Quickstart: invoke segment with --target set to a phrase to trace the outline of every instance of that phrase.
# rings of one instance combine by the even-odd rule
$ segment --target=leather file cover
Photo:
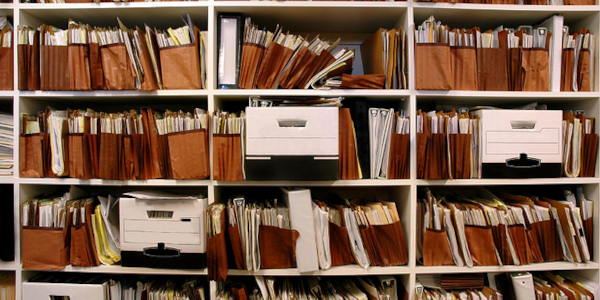
[[[21,44],[17,46],[17,50],[18,72],[18,90],[26,90],[29,88],[27,83],[29,66],[30,54],[32,46],[27,44]]]
[[[335,61],[335,58],[328,52],[324,50],[321,53],[310,65],[303,74],[298,85],[297,84],[298,88],[304,88],[311,78],[326,67]]]
[[[141,110],[143,118],[144,133],[142,136],[142,143],[145,155],[143,155],[144,159],[144,163],[142,164],[144,167],[144,179],[155,179],[164,177],[164,158],[160,156],[162,153],[160,148],[158,134],[155,122],[153,109],[145,108]]]
[[[590,54],[589,50],[582,49],[579,54],[579,61],[577,66],[578,80],[578,91],[591,91],[590,72]]]
[[[581,170],[580,177],[595,177],[595,170],[598,151],[599,138],[598,134],[585,134],[583,149],[583,157]]]
[[[120,150],[118,147],[118,139],[123,136],[111,133],[100,133],[100,137],[99,160],[99,178],[104,179],[119,180],[119,156]]]
[[[19,149],[19,176],[24,178],[29,177],[34,177],[39,178],[44,177],[44,145],[43,147],[44,139],[44,133],[38,133],[40,134],[21,135],[19,139],[20,146]]]
[[[345,227],[341,227],[329,222],[329,228],[330,240],[331,262],[332,260],[331,266],[338,266],[347,265],[355,263],[355,260],[351,250],[350,245],[347,229]]]
[[[242,55],[240,67],[239,83],[239,87],[243,89],[254,89],[256,86],[256,81],[258,70],[261,64],[265,50],[264,47],[257,44],[245,43],[244,42],[242,50]]]
[[[309,50],[308,47],[304,46],[299,51],[296,57],[288,69],[283,73],[280,81],[279,86],[286,89],[299,88],[303,88],[305,87],[298,85],[302,77],[309,69],[311,64],[315,61],[317,57],[316,53]]]
[[[68,65],[70,85],[70,90],[83,91],[91,90],[91,82],[90,75],[89,58],[88,54],[89,52],[87,44],[71,44],[67,46],[68,56]]]
[[[451,64],[451,59],[450,48],[447,44],[437,43],[417,43],[415,47],[415,88],[419,90],[451,90],[453,87],[453,82]]]
[[[464,229],[465,235],[469,249],[474,265],[479,266],[485,266],[498,265],[499,263],[496,256],[496,247],[494,242],[492,230],[490,226],[483,226],[465,225]]]
[[[99,265],[96,259],[95,261],[96,255],[95,248],[93,248],[91,243],[93,239],[93,235],[90,229],[88,223],[84,223],[76,226],[72,226],[70,231],[71,231],[70,260],[70,264],[73,266],[90,267]]]
[[[207,252],[206,254],[207,260],[208,280],[213,280],[219,282],[225,281],[227,277],[228,268],[226,244],[225,232],[226,216],[224,209],[221,214],[221,228],[220,233],[216,234],[211,237],[207,237]]]
[[[296,230],[280,228],[271,226],[260,225],[259,242],[261,269],[279,269],[292,268],[296,267],[295,247],[299,234]]]
[[[280,76],[285,65],[295,52],[291,49],[283,46],[274,42],[272,42],[269,46],[263,59],[257,75],[257,81],[256,86],[260,89],[271,89],[275,88],[276,81]]]
[[[194,44],[160,48],[159,52],[161,64],[161,71],[163,87],[166,89],[202,89],[202,82],[200,72],[200,62],[198,41],[199,39],[199,30],[195,27],[196,36],[196,40]]]
[[[573,91],[573,79],[574,57],[574,49],[563,49],[561,60],[561,91]]]
[[[452,179],[470,179],[470,154],[469,149],[471,149],[472,134],[449,134],[451,165]]]
[[[213,134],[213,180],[236,181],[243,181],[242,164],[241,138],[239,134]]]
[[[354,128],[350,114],[350,110],[347,108],[340,108],[339,113],[339,178],[341,179],[350,180],[359,179],[359,169],[356,145]]]
[[[477,79],[477,62],[476,47],[470,47],[456,46],[450,48],[451,56],[451,67],[454,80],[453,89],[458,90],[478,90]]]
[[[13,47],[0,47],[0,90],[13,90],[13,84],[14,78],[13,74],[14,70],[14,62]]]
[[[93,178],[92,162],[86,135],[88,134],[79,133],[81,134],[70,134],[69,137],[69,161],[69,176],[73,178],[86,179]]]
[[[341,84],[339,88],[342,89],[383,89],[385,84],[386,78],[385,74],[378,74],[358,75],[342,74],[342,80]]]
[[[69,232],[68,227],[64,228],[52,228],[24,227],[22,230],[22,252],[23,268],[29,270],[60,270],[69,264],[70,246]]]
[[[100,50],[102,61],[102,65],[105,83],[104,84],[105,88],[109,90],[131,90],[135,89],[133,72],[130,59],[129,60],[125,44],[111,44],[111,45],[100,46]]]
[[[478,83],[479,90],[486,91],[508,91],[508,81],[507,58],[507,54],[506,49],[498,48],[477,48],[477,55]]]
[[[369,258],[372,266],[381,266],[383,265],[379,250],[376,243],[374,231],[372,226],[370,227],[362,226],[359,228],[361,236],[363,242]]]
[[[373,232],[377,250],[381,259],[381,266],[398,266],[407,264],[408,260],[408,254],[402,225],[399,221],[394,223],[385,225],[372,225]]]
[[[523,73],[521,65],[522,54],[521,53],[522,48],[510,48],[506,49],[507,53],[507,61],[508,83],[508,91],[523,91]]]
[[[563,259],[563,255],[555,221],[553,220],[547,220],[538,222],[540,229],[540,240],[542,244],[544,251],[544,261],[549,262],[561,260]]]
[[[507,229],[509,233],[518,259],[521,265],[529,264],[532,260],[532,256],[525,229],[522,225],[509,225]]]
[[[104,90],[104,76],[103,69],[102,58],[100,50],[100,47],[98,43],[89,43],[88,48],[89,46],[89,52],[90,74],[90,84],[92,90]]]
[[[167,134],[170,162],[173,179],[203,179],[209,176],[208,144],[207,133],[205,129],[199,129],[197,130],[185,131]]]
[[[454,263],[447,235],[446,229],[445,228],[441,230],[426,229],[423,238],[423,266],[431,266],[454,265]]]
[[[41,89],[48,91],[63,91],[70,90],[70,77],[68,63],[68,46],[54,46],[42,45],[40,50],[41,56]]]
[[[417,133],[417,178],[421,179],[425,179],[426,174],[427,162],[426,158],[427,152],[428,140],[430,139],[429,134],[424,132],[422,133]]]
[[[548,51],[544,49],[522,49],[523,86],[523,91],[549,91],[550,89],[549,57]]]
[[[229,244],[227,248],[230,249],[233,260],[230,263],[230,269],[244,269],[244,256],[242,248],[242,244],[238,225],[233,226],[229,226],[228,229]]]
[[[142,67],[144,71],[144,80],[141,85],[140,90],[145,91],[152,91],[160,89],[158,83],[151,59],[151,55],[147,45],[145,42],[140,42],[140,62]],[[136,31],[140,37],[144,37],[145,33],[141,29],[137,28]],[[157,64],[161,64],[158,61]]]
[[[390,150],[390,154],[388,168],[388,179],[408,179],[410,171],[410,134],[401,134],[391,133]]]

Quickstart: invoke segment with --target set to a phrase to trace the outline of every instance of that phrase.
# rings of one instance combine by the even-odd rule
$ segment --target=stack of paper
[[[0,176],[13,174],[13,132],[14,128],[13,123],[13,116],[9,114],[0,113]]]

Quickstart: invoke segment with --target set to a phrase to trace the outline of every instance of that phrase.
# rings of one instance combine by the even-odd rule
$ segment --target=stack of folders
[[[563,26],[562,44],[561,85],[561,91],[590,91],[594,89],[595,75],[595,68],[591,67],[595,65],[594,52],[596,41],[595,36],[586,28],[582,28],[578,30],[573,34],[569,34],[569,26]]]
[[[9,114],[0,113],[0,176],[11,176],[13,173],[13,149],[14,145],[13,140],[13,116]]]
[[[67,177],[86,179],[95,178],[121,180],[152,179],[156,178],[175,179],[202,179],[209,176],[208,145],[207,128],[208,124],[206,111],[196,108],[193,112],[167,111],[163,114],[156,112],[149,108],[144,108],[139,112],[132,110],[119,113],[107,113],[88,110],[61,111],[49,108],[44,112],[40,112],[36,115],[26,114],[22,116],[22,131],[20,139],[20,173],[22,177]]]
[[[583,111],[577,111],[574,113],[571,111],[566,111],[563,116],[563,133],[564,156],[563,160],[564,174],[567,177],[594,177],[598,150],[598,135],[595,131],[595,118],[586,118]]]
[[[145,299],[164,300],[174,299],[189,300],[202,300],[207,299],[207,282],[199,278],[187,277],[153,277],[125,276],[113,278],[101,275],[79,274],[75,275],[56,273],[41,273],[23,283],[23,298],[30,299],[75,300],[141,300]]]
[[[470,115],[466,109],[460,109],[458,113],[453,109],[448,113],[432,111],[426,113],[418,109],[416,118],[417,128],[417,177],[425,179],[458,179],[479,178],[481,173],[479,159],[479,119],[477,115]]]
[[[558,273],[550,272],[541,272],[533,274],[533,287],[536,299],[597,299],[600,295],[600,285],[593,281],[571,272],[562,272]],[[520,288],[517,283],[513,280],[513,284]],[[520,290],[514,288],[515,293]],[[528,285],[526,289],[530,290]]]
[[[404,179],[408,178],[410,166],[409,165],[409,117],[404,116],[404,111],[396,111],[395,113],[393,108],[389,109],[381,108],[369,108],[369,123],[370,170],[371,178],[396,179]]]
[[[23,265],[24,269],[43,270],[59,270],[68,265],[88,267],[103,264],[111,265],[120,262],[119,238],[118,205],[115,197],[98,197],[99,202],[94,198],[86,198],[72,199],[72,195],[77,192],[73,190],[61,196],[51,197],[38,197],[27,200],[21,205],[21,217],[23,229]],[[39,241],[45,241],[41,245]]]
[[[247,201],[243,196],[232,198],[226,203],[214,203],[207,208],[207,226],[208,238],[207,261],[210,280],[225,281],[229,267],[236,269],[245,269],[249,271],[257,271],[261,269],[279,269],[296,267],[296,241],[299,236],[298,231],[291,228],[289,210],[285,203],[278,203],[278,199],[269,199],[261,201]],[[226,249],[226,237],[227,236],[231,250]],[[232,260],[228,263],[227,252],[232,254]]]
[[[213,180],[237,181],[241,181],[245,179],[244,165],[245,143],[245,114],[243,111],[238,113],[229,113],[224,111],[216,110],[211,119],[213,142]]]
[[[253,280],[246,280],[239,278],[223,283],[218,283],[216,299],[221,300],[235,300],[248,299],[252,300],[271,299],[387,299],[392,300],[407,299],[408,295],[401,284],[397,283],[396,278],[389,276],[356,277],[352,278],[346,277],[341,278],[333,277],[300,277],[296,278],[280,277],[269,277],[255,276]]]
[[[484,274],[462,274],[458,275],[448,274],[442,275],[421,275],[417,276],[415,300],[440,299],[448,300],[455,299],[476,300],[480,299],[493,300],[503,300],[503,294],[484,284]]]
[[[407,37],[404,30],[401,26],[400,28],[388,30],[381,28],[361,44],[361,55],[365,74],[373,74],[383,81],[374,81],[372,85],[365,88],[408,89],[407,64],[408,66],[407,55]],[[355,88],[343,80],[347,78],[342,78],[342,88]]]
[[[4,273],[0,274],[0,300],[15,300],[15,277],[14,273]]]
[[[549,47],[551,34],[546,27],[521,26],[516,29],[500,27],[482,33],[479,28],[467,29],[451,29],[437,21],[431,16],[415,29],[416,44],[415,52],[416,88],[426,90],[448,90],[453,89],[499,91],[550,91]],[[562,17],[554,16],[542,25],[552,25],[556,17],[562,25]]]
[[[326,270],[333,266],[357,264],[364,268],[371,266],[396,266],[406,264],[408,260],[406,243],[402,226],[395,202],[379,200],[372,201],[356,200],[350,201],[344,200],[339,204],[334,204],[314,199],[313,204],[313,213],[315,225],[317,248],[319,256],[319,265],[321,269]]]
[[[354,50],[346,48],[333,52],[341,40],[339,39],[332,43],[322,40],[318,36],[310,40],[299,35],[284,33],[283,28],[279,26],[273,31],[261,30],[248,17],[245,21],[243,30],[241,16],[219,15],[219,65],[218,84],[219,88],[271,89],[282,88],[290,89],[294,88],[305,89],[318,87],[319,82],[324,81],[328,78],[351,72],[354,55]],[[234,67],[229,64],[239,56],[231,57],[237,53],[241,53]],[[235,28],[229,28],[228,24],[241,24]]]
[[[6,16],[0,16],[0,90],[12,90],[14,78],[13,74],[14,70],[13,39],[13,28]]]
[[[18,26],[19,90],[134,90],[151,91],[161,89],[198,89],[205,88],[206,66],[205,60],[206,46],[206,32],[201,32],[192,24],[190,16],[182,16],[185,26],[175,29],[170,28],[163,32],[145,25],[143,30],[139,28],[129,29],[118,19],[119,27],[111,28],[100,28],[70,21],[67,30],[62,30],[46,24],[37,29],[26,26]]]
[[[426,266],[443,265],[471,266],[492,265],[524,264],[564,260],[572,262],[587,262],[591,260],[590,244],[593,240],[592,219],[593,215],[592,202],[584,198],[583,193],[579,187],[575,192],[565,190],[565,200],[561,201],[542,197],[524,196],[497,191],[492,192],[482,189],[467,189],[454,191],[425,189],[419,198],[418,211],[418,249],[422,264]]]

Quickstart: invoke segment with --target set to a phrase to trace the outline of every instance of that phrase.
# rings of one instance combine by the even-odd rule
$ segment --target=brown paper
[[[279,269],[292,268],[296,267],[296,261],[295,252],[296,242],[299,236],[298,230],[284,229],[276,227],[260,225],[259,241],[261,265],[261,269]]]
[[[578,80],[578,91],[591,91],[590,72],[590,54],[589,50],[582,49],[579,54],[579,61],[577,66]]]
[[[561,60],[561,91],[573,91],[573,79],[574,57],[574,49],[563,49]]]
[[[507,63],[507,54],[506,49],[496,48],[477,48],[478,88],[479,90],[488,91],[509,91]]]
[[[449,242],[448,239],[446,229],[439,230],[426,229],[423,239],[423,266],[430,266],[453,265],[455,264],[453,260]]]
[[[241,139],[239,134],[213,134],[213,180],[236,181],[243,181],[242,166]]]
[[[408,255],[406,243],[402,226],[400,222],[395,222],[395,223],[384,225],[372,225],[374,237],[381,261],[383,266],[398,266],[407,264],[408,260]]]
[[[242,244],[238,225],[228,227],[229,247],[227,248],[231,249],[231,253],[233,257],[233,261],[230,268],[240,269],[244,269],[245,264],[244,261],[244,256],[242,248]]]
[[[273,89],[287,62],[292,56],[294,52],[292,49],[283,46],[274,42],[272,42],[269,46],[263,59],[257,75],[256,87],[260,89]]]
[[[415,88],[419,90],[451,90],[453,87],[453,83],[451,63],[450,47],[446,44],[437,43],[423,44],[417,43],[415,47]]]
[[[349,109],[347,108],[340,108],[339,113],[339,179],[350,180],[359,179],[359,168],[356,144],[355,137],[354,128]]]
[[[71,44],[67,46],[68,52],[68,71],[69,69],[70,90],[83,91],[91,90],[89,58],[88,54],[89,50],[87,44]]]
[[[6,48],[4,47],[0,47],[0,90],[13,90],[14,86],[13,87],[14,75],[14,62],[13,47]]]
[[[40,50],[42,59],[41,62],[41,89],[49,91],[63,91],[70,90],[70,77],[68,65],[68,46],[53,46],[43,45]]]
[[[410,134],[400,134],[392,133],[391,135],[390,148],[387,178],[390,179],[408,179],[410,171],[410,143],[409,145],[410,138]]]
[[[27,270],[60,270],[69,264],[69,260],[70,250],[69,230],[65,228],[44,228],[24,227],[22,230],[22,252],[23,268]]]
[[[199,51],[196,44],[192,44],[190,45],[176,46],[172,47],[160,48],[159,52],[161,64],[161,74],[163,86],[166,89],[202,89],[202,84],[200,72],[200,64]]]
[[[104,90],[104,77],[102,61],[102,57],[100,51],[100,47],[98,43],[89,43],[88,48],[89,46],[89,52],[90,74],[90,83],[91,89],[96,90]]]
[[[550,89],[549,57],[548,51],[542,49],[523,49],[522,54],[523,82],[523,91],[549,91]]]
[[[209,171],[208,144],[207,133],[205,129],[186,131],[175,133],[171,133],[167,135],[172,176],[173,179],[202,179],[206,178],[210,175]]]
[[[352,253],[349,241],[347,230],[345,227],[341,227],[329,222],[329,240],[331,255],[332,266],[336,266],[347,265],[355,263],[355,260]]]
[[[494,241],[491,227],[487,226],[479,226],[465,225],[464,229],[467,242],[472,259],[475,266],[486,266],[497,265],[499,264],[497,259]]]
[[[104,79],[104,87],[109,90],[135,90],[133,70],[129,57],[127,55],[125,44],[113,44],[111,45],[101,46],[100,49]]]
[[[19,141],[20,145],[19,160],[19,175],[24,178],[29,177],[41,178],[45,176],[44,167],[44,136],[43,132],[38,134],[21,135]]]
[[[252,89],[256,88],[256,80],[258,71],[262,61],[265,50],[265,48],[256,44],[244,43],[242,51],[241,63],[240,64],[239,87],[242,89]]]
[[[476,47],[467,47],[457,46],[450,48],[451,56],[451,67],[454,80],[453,89],[458,90],[478,90],[477,79],[477,62]]]

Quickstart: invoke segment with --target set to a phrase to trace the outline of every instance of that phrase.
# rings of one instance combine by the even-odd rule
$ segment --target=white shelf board
[[[205,97],[209,94],[207,90],[169,90],[147,91],[149,92],[132,90],[122,91],[109,91],[105,90],[87,91],[42,91],[38,90],[36,91],[20,91],[18,95],[22,97],[41,98],[69,98],[70,101],[74,98],[85,101],[89,101],[91,97],[110,98],[132,98],[135,102],[135,98],[142,99],[146,97]]]
[[[498,4],[484,4],[462,3],[447,3],[425,2],[417,2],[412,2],[412,7],[418,9],[428,9],[432,8],[439,9],[475,10],[489,10],[505,12],[516,11],[527,11],[560,12],[598,11],[600,8],[596,5],[520,5]]]
[[[557,100],[592,98],[600,97],[600,92],[537,92],[507,91],[466,91],[458,90],[440,91],[420,90],[416,90],[415,95],[419,98],[459,98],[488,99],[500,99],[504,98],[517,99],[534,99]]]
[[[284,89],[255,89],[251,90],[239,89],[228,90],[227,88],[222,90],[215,90],[212,92],[215,96],[220,98],[229,97],[246,97],[259,95],[264,96],[312,96],[335,97],[341,96],[346,97],[374,97],[389,98],[408,97],[410,94],[408,90],[400,90],[384,89],[380,90],[360,89],[344,89],[322,90],[306,89],[308,90]]]
[[[17,268],[17,264],[13,261],[0,261],[0,271],[15,271],[19,268]]]
[[[262,8],[269,7],[303,7],[316,8],[333,7],[337,8],[341,7],[348,8],[357,8],[372,9],[396,7],[409,7],[408,1],[388,1],[372,2],[350,1],[320,1],[316,2],[312,1],[220,1],[216,0],[213,5],[217,8],[222,7],[233,7],[237,8],[242,7],[258,7]]]
[[[371,186],[374,187],[397,186],[409,186],[412,182],[409,180],[391,180],[366,179],[362,180],[346,180],[324,181],[214,181],[214,186],[342,186],[342,187],[346,186],[350,187],[361,186],[367,187]]]
[[[11,98],[15,95],[14,91],[0,91],[0,99],[4,99]],[[4,8],[0,7],[0,11],[1,10]]]
[[[354,276],[377,275],[397,275],[408,274],[411,272],[410,268],[406,266],[390,267],[371,267],[364,269],[357,265],[349,265],[345,266],[333,267],[328,270],[320,270],[313,272],[300,273],[297,269],[265,269],[254,272],[243,270],[229,270],[228,275],[233,276],[239,275],[240,276],[251,276],[255,275],[268,276]]]
[[[16,180],[12,175],[10,176],[0,176],[0,184],[13,184],[17,181]]]
[[[500,266],[479,266],[468,268],[470,267],[444,266],[432,266],[428,267],[422,266],[418,266],[415,268],[416,274],[429,274],[452,273],[475,273],[498,272],[511,272],[534,271],[570,270],[582,270],[599,269],[599,264],[595,262],[587,263],[555,262],[550,262],[548,263],[540,263],[517,266],[512,265]]]
[[[172,269],[167,269],[132,267],[125,267],[117,265],[115,266],[103,265],[95,267],[76,267],[69,265],[62,271],[67,272],[94,273],[128,274],[153,274],[160,275],[164,274],[173,275],[207,275],[207,269],[194,270]]]
[[[93,179],[88,180],[71,178],[19,178],[18,181],[20,184],[43,185],[78,185],[101,186],[137,186],[152,187],[156,186],[191,187],[207,187],[211,184],[210,180],[184,180],[162,179],[138,180],[115,180]]]
[[[467,179],[445,180],[424,180],[422,179],[416,180],[416,184],[420,186],[481,186],[504,185],[561,185],[584,184],[599,184],[599,178],[587,178],[581,177],[579,178],[535,178],[513,179]]]
[[[167,7],[180,7],[184,8],[195,7],[209,7],[209,1],[156,1],[154,2],[101,2],[79,3],[19,3],[14,6],[21,10],[44,9],[50,9],[48,10],[59,9],[67,10],[70,9],[103,9],[144,8],[153,8],[158,7],[162,8]]]

